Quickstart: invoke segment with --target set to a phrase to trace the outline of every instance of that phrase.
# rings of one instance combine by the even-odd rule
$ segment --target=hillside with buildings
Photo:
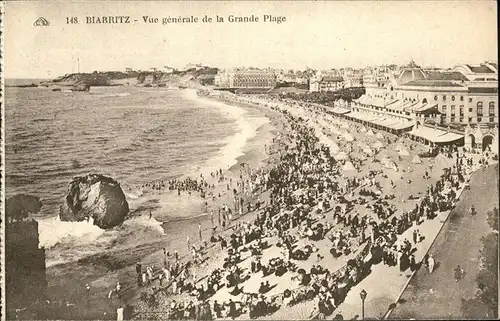
[[[50,87],[53,86],[67,86],[86,85],[91,87],[96,86],[156,86],[179,85],[213,85],[215,76],[218,72],[218,68],[212,68],[207,66],[195,65],[183,70],[179,70],[168,67],[160,69],[155,68],[145,71],[127,68],[125,72],[119,71],[106,71],[102,72],[96,71],[92,73],[73,73],[62,76],[49,81],[40,82],[40,86]]]

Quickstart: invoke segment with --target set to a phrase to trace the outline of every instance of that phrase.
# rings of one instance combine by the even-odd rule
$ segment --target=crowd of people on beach
[[[382,263],[389,266],[398,266],[401,272],[418,270],[423,263],[431,272],[434,265],[432,257],[426,256],[419,263],[415,256],[416,245],[424,239],[418,227],[426,220],[432,220],[441,212],[451,210],[456,202],[458,190],[466,183],[463,173],[474,164],[472,159],[454,147],[440,147],[438,153],[456,159],[455,164],[447,168],[437,182],[429,186],[423,195],[413,199],[420,200],[411,211],[401,212],[387,202],[392,197],[375,192],[381,189],[376,177],[383,173],[374,171],[351,178],[344,176],[341,169],[343,161],[337,161],[330,153],[329,147],[319,141],[314,128],[301,116],[293,115],[287,107],[273,107],[287,120],[277,163],[269,170],[252,170],[248,178],[237,182],[238,190],[234,189],[234,210],[240,217],[245,204],[247,213],[257,211],[255,220],[233,222],[232,207],[225,203],[219,208],[218,220],[213,219],[215,214],[211,212],[212,233],[209,242],[202,240],[201,233],[198,247],[188,241],[188,247],[192,253],[192,258],[181,265],[178,254],[170,255],[166,249],[162,268],[136,268],[139,287],[148,284],[154,279],[158,279],[153,292],[165,291],[171,298],[166,319],[205,319],[236,318],[244,314],[251,318],[262,317],[274,313],[282,307],[291,306],[307,301],[315,300],[315,307],[310,316],[322,318],[332,315],[343,301],[350,289],[370,274],[372,265]],[[195,274],[209,257],[201,258],[215,246],[225,253],[223,265],[212,270],[203,278]],[[342,268],[332,271],[320,264],[326,260],[314,243],[329,240],[331,260],[343,257],[348,261]],[[269,190],[269,202],[263,203],[259,199],[245,203],[239,193],[246,188],[251,194]],[[170,189],[186,189],[203,190],[208,185],[183,181],[167,182]],[[289,287],[276,291],[278,284],[271,284],[267,279],[271,275],[288,278]],[[245,282],[256,276],[261,280],[257,291],[248,291]],[[273,245],[281,249],[281,255],[265,259],[263,253]],[[309,269],[300,268],[313,255],[316,263]],[[363,214],[352,209],[359,204],[369,205]],[[227,291],[227,296],[210,301],[220,291]],[[414,226],[409,240],[403,234]],[[242,267],[242,261],[250,260],[250,268]],[[223,177],[222,169],[211,177]],[[394,143],[396,138],[386,138],[387,142]]]

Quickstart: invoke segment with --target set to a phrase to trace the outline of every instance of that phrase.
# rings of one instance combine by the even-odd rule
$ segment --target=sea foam
[[[185,90],[186,95],[189,99],[196,100],[204,105],[218,108],[220,112],[228,118],[234,120],[238,130],[235,134],[224,139],[224,145],[217,154],[208,160],[205,165],[200,170],[204,175],[208,175],[215,170],[220,168],[227,169],[238,163],[237,159],[245,153],[245,148],[248,142],[256,136],[259,128],[269,122],[268,117],[258,116],[250,116],[247,110],[241,107],[199,97],[194,90]]]

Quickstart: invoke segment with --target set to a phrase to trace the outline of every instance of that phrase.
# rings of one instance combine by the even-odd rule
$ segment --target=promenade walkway
[[[344,319],[360,318],[361,314],[361,299],[359,294],[363,288],[368,294],[365,303],[365,318],[383,318],[390,313],[389,307],[392,303],[396,303],[407,286],[414,274],[409,270],[401,274],[398,266],[391,267],[381,264],[372,266],[372,273],[353,288],[348,294],[345,300],[339,307],[337,312],[343,315]],[[416,245],[415,259],[419,263],[431,247],[449,216],[452,211],[440,212],[437,217],[432,220],[426,220],[420,225],[412,227],[404,232],[398,239],[411,238],[414,229],[418,228],[425,239]],[[462,184],[457,195],[460,200],[466,184]],[[476,165],[475,170],[480,169]],[[456,259],[463,261],[460,257]]]
[[[465,318],[463,308],[462,299],[471,299],[476,295],[477,287],[476,277],[481,269],[481,261],[482,237],[492,232],[487,220],[487,212],[491,211],[493,207],[499,208],[498,195],[498,164],[477,170],[470,181],[471,190],[464,193],[430,250],[436,261],[437,267],[433,273],[423,270],[417,272],[402,295],[401,301],[390,315],[391,319],[421,318],[446,319]],[[466,273],[465,278],[456,283],[454,279],[453,270],[459,264]],[[474,316],[479,319],[485,317],[486,311],[477,305],[474,309]],[[470,215],[469,210],[471,205],[475,206],[477,213],[474,217]]]

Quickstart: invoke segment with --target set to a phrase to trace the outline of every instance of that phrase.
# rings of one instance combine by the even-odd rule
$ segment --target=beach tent
[[[342,123],[341,127],[345,129],[349,128],[349,125],[346,123]]]
[[[349,133],[348,133],[344,135],[344,137],[346,141],[350,142],[354,141],[354,137]]]
[[[421,158],[416,154],[415,154],[411,161],[411,163],[416,164],[421,164],[422,162]]]
[[[340,150],[339,146],[334,142],[332,141],[327,144],[327,146],[328,146],[330,150],[330,154],[333,155],[337,154]]]
[[[359,148],[364,149],[370,147],[363,141],[359,141],[359,143],[357,144]]]
[[[383,133],[382,135],[379,131],[375,136],[376,136],[376,138],[380,139],[384,139]]]
[[[407,149],[403,147],[402,146],[399,150],[399,155],[404,156],[408,156],[410,155]]]
[[[389,157],[385,156],[384,156],[380,159],[380,163],[385,166],[387,166],[385,165],[391,162],[391,161]]]
[[[367,130],[365,126],[362,126],[360,130],[360,132],[365,133]]]
[[[383,143],[378,140],[376,140],[371,146],[371,147],[376,149],[380,149],[384,146]]]
[[[373,154],[373,150],[368,147],[367,147],[363,149],[363,152],[368,155],[371,156]]]
[[[394,161],[389,160],[388,162],[384,164],[384,167],[390,169],[395,169],[393,170],[398,171],[398,169]]]
[[[355,170],[354,166],[353,166],[352,162],[348,161],[344,164],[343,169],[343,171],[351,171]]]
[[[343,151],[339,152],[336,156],[335,154],[334,159],[338,161],[340,160],[344,160],[348,159],[348,155],[344,152]]]
[[[446,167],[451,165],[452,160],[450,161],[451,160],[447,158],[442,154],[438,154],[434,159],[434,161],[435,165],[440,166]]]
[[[374,134],[372,130],[370,128],[366,134],[369,136],[373,136]]]

